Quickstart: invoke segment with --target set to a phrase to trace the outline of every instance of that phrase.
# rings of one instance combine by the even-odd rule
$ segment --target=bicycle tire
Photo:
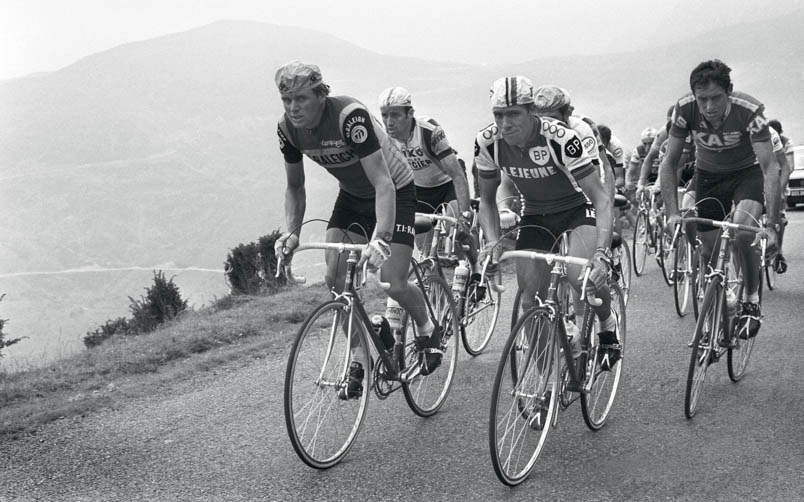
[[[621,348],[621,357],[609,371],[602,371],[597,360],[597,346],[599,342],[594,332],[590,337],[590,356],[586,364],[592,364],[595,380],[590,391],[581,395],[581,407],[584,420],[588,428],[594,431],[601,429],[605,424],[608,418],[615,399],[621,378],[625,353],[627,328],[626,323],[626,307],[622,292],[618,284],[610,283],[612,315],[616,316],[618,337]]]
[[[296,453],[305,464],[316,469],[326,469],[338,464],[354,444],[365,417],[370,392],[371,372],[370,364],[364,364],[364,381],[362,394],[358,399],[341,400],[338,396],[338,390],[345,386],[344,360],[349,352],[343,325],[349,314],[347,305],[341,301],[332,300],[324,303],[310,313],[302,325],[294,341],[287,364],[284,386],[284,412],[286,425],[290,440]],[[353,336],[357,337],[363,361],[370,361],[367,335],[362,323],[355,320]]]
[[[702,305],[705,292],[706,278],[705,272],[701,273],[702,268],[704,271],[706,267],[703,262],[702,249],[702,244],[697,242],[692,251],[693,260],[692,269],[692,293],[694,317],[697,322]]]
[[[712,362],[717,351],[716,342],[721,335],[724,303],[724,291],[720,276],[714,276],[707,286],[699,317],[696,323],[695,333],[692,344],[685,396],[685,415],[690,420],[694,415],[704,387],[707,369]]]
[[[632,285],[633,265],[630,247],[624,239],[621,244],[622,249],[620,253],[622,275],[620,283],[626,305],[627,306],[630,297]],[[627,265],[622,265],[624,263]]]
[[[776,286],[776,277],[777,273],[775,268],[771,260],[765,259],[763,269],[764,267],[764,273],[767,285],[770,291],[774,290]]]
[[[489,446],[494,470],[500,481],[509,486],[517,485],[526,479],[532,470],[543,448],[557,409],[558,385],[557,358],[556,323],[551,318],[549,310],[543,307],[534,307],[522,315],[505,343],[496,372],[492,391],[489,424]],[[530,389],[535,384],[536,389]]]
[[[639,211],[634,225],[633,244],[632,250],[633,256],[634,272],[638,278],[643,274],[648,253],[650,228],[646,212]]]
[[[467,287],[464,295],[462,313],[460,324],[461,338],[466,352],[473,356],[481,354],[488,345],[496,327],[499,318],[502,295],[501,291],[494,292],[491,287],[492,280],[500,285],[502,281],[501,271],[498,267],[498,272],[491,277],[485,277],[483,287],[485,289],[480,300],[477,300],[478,292],[477,286],[471,286]]]
[[[745,340],[738,337],[735,342],[735,345],[729,348],[727,356],[727,367],[729,378],[736,383],[742,379],[748,366],[755,342],[756,337],[752,337]],[[763,286],[761,273],[759,279],[759,291],[760,305],[762,301],[762,294]],[[738,298],[742,297],[742,284],[736,294]],[[732,329],[732,336],[736,336],[733,327]],[[732,325],[736,324],[736,320],[733,320]],[[741,273],[737,269],[736,273]]]
[[[678,316],[683,317],[688,313],[690,297],[692,288],[692,272],[691,265],[692,255],[689,244],[684,234],[680,234],[677,240],[674,254],[673,273],[674,278],[673,283],[675,308]]]
[[[459,332],[458,318],[452,293],[445,280],[437,275],[430,275],[423,278],[423,283],[415,282],[425,296],[426,301],[432,308],[438,325],[443,327],[441,347],[444,352],[440,366],[428,375],[421,375],[406,383],[402,383],[403,392],[407,403],[414,413],[423,417],[433,416],[442,407],[449,393],[454,376],[458,357],[457,339]],[[403,321],[405,352],[404,366],[409,367],[417,362],[421,354],[415,348],[413,336],[413,321],[407,314]]]
[[[671,256],[673,250],[670,245],[673,237],[665,231],[665,225],[663,222],[661,215],[657,221],[661,222],[656,224],[656,232],[658,243],[657,248],[657,261],[661,270],[663,279],[668,286],[673,286],[673,277],[669,272],[669,268],[674,262],[674,257]]]

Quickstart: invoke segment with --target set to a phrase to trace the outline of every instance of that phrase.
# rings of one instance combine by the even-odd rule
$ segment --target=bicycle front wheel
[[[707,266],[704,262],[702,251],[702,245],[699,240],[694,247],[691,254],[692,258],[692,264],[691,268],[692,274],[692,294],[694,316],[697,322],[701,310],[705,291]]]
[[[555,322],[551,321],[549,311],[542,307],[535,307],[521,315],[504,346],[495,377],[491,401],[489,427],[489,444],[493,467],[500,481],[509,486],[517,485],[527,478],[543,448],[557,410],[558,382],[558,354]]]
[[[674,250],[672,247],[672,234],[668,233],[662,217],[659,218],[656,230],[658,243],[657,260],[662,272],[665,283],[669,286],[673,286],[674,277],[671,268],[674,262]]]
[[[674,261],[672,270],[673,278],[674,299],[676,311],[680,317],[684,317],[688,311],[689,306],[690,294],[692,289],[692,280],[691,263],[692,257],[690,247],[685,235],[681,234],[678,238],[674,255]]]
[[[586,425],[592,430],[599,430],[606,422],[615,399],[622,372],[626,343],[626,307],[622,292],[617,283],[609,284],[611,295],[611,313],[616,322],[621,354],[620,359],[608,370],[601,370],[597,356],[599,339],[593,334],[590,341],[592,345],[587,363],[593,367],[592,374],[594,379],[590,392],[581,395],[582,414]]]
[[[736,320],[730,320],[732,327],[732,337],[734,337],[732,345],[728,350],[727,363],[728,375],[733,382],[737,382],[743,377],[749,362],[756,338],[756,337],[745,339],[740,338],[733,327],[736,323]],[[742,294],[742,283],[741,272],[739,267],[732,268],[737,276],[735,282],[741,285],[734,294],[739,298]],[[760,300],[760,305],[762,300],[762,278],[760,274],[759,290]]]
[[[501,272],[499,269],[496,275],[485,277],[483,284],[472,284],[467,290],[464,300],[464,310],[460,325],[462,340],[466,351],[473,356],[481,354],[487,346],[495,330],[499,316],[502,292],[492,290],[492,283],[501,284],[502,280]]]
[[[650,230],[647,215],[645,212],[640,211],[637,215],[634,227],[633,242],[633,253],[634,271],[638,277],[643,274],[648,253],[650,235]]]
[[[288,360],[284,385],[284,413],[288,434],[294,449],[303,462],[313,468],[326,469],[338,463],[347,453],[353,444],[363,422],[368,404],[370,376],[368,341],[363,325],[355,318],[352,327],[352,350],[348,347],[346,331],[349,325],[349,311],[345,303],[338,301],[330,301],[321,305],[308,316],[296,337]],[[343,395],[348,383],[349,364],[354,356],[364,365],[363,391],[359,396],[341,400],[339,393]]]
[[[426,417],[433,415],[442,407],[450,390],[454,376],[458,357],[458,346],[459,322],[451,290],[443,278],[436,275],[428,275],[419,286],[431,308],[437,324],[442,330],[441,343],[440,347],[443,352],[440,366],[428,375],[421,375],[402,385],[405,398],[411,410],[419,416]],[[421,353],[414,345],[414,324],[410,316],[406,316],[405,329],[405,368],[420,364]]]
[[[685,397],[685,414],[688,419],[692,418],[696,411],[698,403],[703,392],[708,366],[716,360],[717,354],[717,340],[723,339],[722,312],[724,305],[724,292],[721,278],[715,275],[707,286],[704,298],[696,325],[695,333],[692,343]]]
[[[771,259],[765,258],[764,263],[764,273],[767,285],[769,290],[771,291],[775,289],[776,276],[777,274],[773,262],[775,260]]]

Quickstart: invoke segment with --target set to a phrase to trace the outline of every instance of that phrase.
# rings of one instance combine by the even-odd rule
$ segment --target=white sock
[[[423,326],[417,326],[417,337],[429,337],[433,332],[435,327],[431,320],[430,320],[428,316],[427,323]]]
[[[606,320],[601,322],[601,325],[602,331],[608,331],[615,332],[616,330],[616,321],[614,317],[614,315],[610,315]]]
[[[759,293],[757,292],[753,294],[748,294],[746,297],[746,301],[752,303],[758,304],[759,302]]]

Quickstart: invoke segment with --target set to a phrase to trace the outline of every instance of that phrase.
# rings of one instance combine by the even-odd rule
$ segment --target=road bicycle
[[[489,443],[493,467],[498,478],[506,485],[514,486],[525,480],[532,470],[544,446],[549,431],[557,422],[559,409],[565,409],[580,398],[584,422],[592,430],[601,429],[608,419],[621,378],[626,337],[625,301],[618,284],[610,280],[612,314],[616,320],[621,356],[608,371],[601,368],[598,356],[600,345],[596,332],[596,316],[591,306],[600,304],[600,299],[581,293],[586,305],[582,325],[573,327],[566,265],[572,264],[587,267],[582,288],[585,292],[590,269],[589,260],[557,254],[521,250],[502,253],[501,261],[514,258],[542,260],[552,266],[546,300],[535,297],[536,305],[518,317],[504,346],[495,376],[490,409],[489,430]],[[568,328],[574,332],[572,346],[567,333]]]
[[[665,230],[665,222],[666,218],[663,209],[658,208],[657,199],[657,194],[650,190],[652,186],[648,186],[640,193],[638,210],[634,226],[632,253],[633,252],[634,271],[638,277],[643,274],[648,255],[655,253],[657,262],[662,272],[663,278],[668,286],[672,285],[672,275],[668,272],[669,266],[674,261],[670,254],[671,250],[670,246],[672,237]]]
[[[744,339],[734,333],[736,322],[741,313],[741,304],[737,299],[741,298],[744,286],[743,275],[738,257],[732,252],[734,240],[732,232],[738,230],[756,233],[762,233],[762,228],[697,217],[682,217],[683,222],[698,223],[720,228],[719,247],[716,265],[706,276],[703,300],[691,344],[691,352],[685,396],[685,414],[688,419],[693,417],[702,394],[708,368],[712,364],[718,362],[723,355],[727,355],[727,368],[730,379],[734,382],[739,381],[745,373],[755,341],[755,337]],[[766,239],[764,236],[761,240],[762,255],[765,255]],[[760,304],[761,302],[761,276],[760,278]]]
[[[497,270],[494,274],[487,274],[485,265],[479,277],[473,279],[467,260],[458,261],[452,258],[458,245],[457,232],[457,219],[443,214],[416,213],[416,234],[434,231],[427,256],[420,258],[419,264],[425,276],[436,274],[450,283],[444,269],[452,270],[451,285],[458,314],[462,342],[465,349],[472,357],[482,353],[488,345],[496,327],[499,316],[503,289],[501,285],[501,271]],[[471,231],[478,233],[477,217],[473,218]],[[439,254],[438,250],[443,250],[444,254]]]
[[[286,369],[284,387],[284,411],[287,430],[294,449],[303,462],[313,468],[326,469],[339,463],[353,445],[365,418],[370,388],[380,400],[401,388],[409,406],[415,414],[425,417],[435,414],[445,402],[455,374],[458,352],[454,338],[458,332],[458,318],[451,292],[445,281],[437,275],[424,276],[417,262],[412,260],[412,281],[424,296],[426,309],[432,321],[442,334],[440,348],[444,353],[440,367],[426,375],[422,373],[424,350],[414,342],[415,326],[407,313],[402,313],[399,326],[391,330],[392,341],[376,330],[364,307],[361,290],[367,274],[357,266],[364,244],[313,242],[300,245],[295,252],[311,249],[333,250],[341,253],[348,252],[347,268],[343,293],[333,292],[333,298],[314,309],[305,320],[294,340]],[[363,392],[354,397],[348,394],[350,363],[355,360],[364,361]],[[298,283],[304,280],[293,276],[290,266],[279,263],[278,270],[283,269],[289,282]],[[377,358],[371,359],[371,346]]]

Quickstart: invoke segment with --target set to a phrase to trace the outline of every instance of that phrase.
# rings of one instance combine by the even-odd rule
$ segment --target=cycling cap
[[[412,107],[412,99],[408,90],[402,87],[391,87],[381,91],[379,98],[379,104],[380,108],[393,107],[397,106],[402,107]]]
[[[558,110],[564,106],[570,104],[571,100],[570,96],[567,90],[555,85],[545,85],[535,90],[535,103],[537,111],[542,112],[549,112]]]
[[[279,91],[284,93],[300,91],[313,88],[323,83],[321,72],[318,66],[311,64],[304,63],[298,60],[294,60],[280,67],[275,74],[275,81]]]
[[[654,139],[657,133],[657,129],[650,127],[644,129],[641,133],[641,141],[644,142]]]
[[[527,77],[521,76],[504,77],[497,80],[493,83],[490,90],[491,104],[492,108],[501,108],[513,106],[530,104],[534,103],[533,92],[533,84]]]

